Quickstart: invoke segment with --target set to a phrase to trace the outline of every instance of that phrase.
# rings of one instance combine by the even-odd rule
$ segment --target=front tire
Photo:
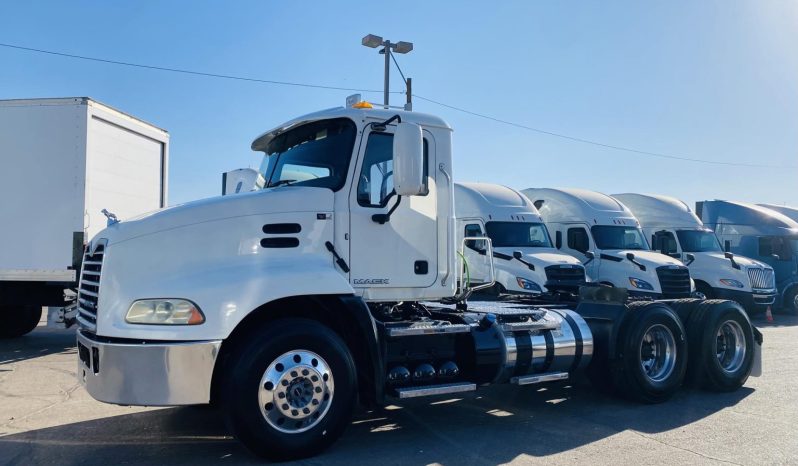
[[[684,381],[688,357],[685,329],[674,311],[664,304],[656,302],[647,303],[641,302],[630,305],[631,310],[628,314],[619,335],[618,347],[620,352],[617,359],[613,377],[615,386],[628,398],[648,403],[658,403],[666,401],[678,390]]]
[[[2,306],[0,309],[0,317],[3,319],[0,322],[0,338],[14,338],[22,336],[34,330],[40,321],[42,313],[42,306]]]
[[[231,359],[222,388],[222,403],[228,428],[245,446],[258,455],[271,460],[297,459],[316,455],[334,442],[343,432],[351,419],[355,404],[357,390],[355,366],[347,346],[335,332],[318,322],[305,319],[286,319],[269,323],[248,337],[246,342],[237,348]]]

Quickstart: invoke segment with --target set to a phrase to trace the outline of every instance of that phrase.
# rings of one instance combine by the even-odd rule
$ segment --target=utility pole
[[[392,53],[406,54],[413,50],[413,43],[401,41],[394,43],[379,36],[370,34],[362,38],[362,45],[371,48],[383,47],[379,53],[384,55],[384,106],[389,107],[390,82],[389,80],[390,74],[390,62],[393,58]],[[412,106],[411,82],[411,78],[405,78],[397,63],[397,67],[405,83],[407,92],[407,100],[406,109],[410,110]]]

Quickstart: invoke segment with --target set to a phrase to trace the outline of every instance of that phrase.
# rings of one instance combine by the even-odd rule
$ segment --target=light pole
[[[394,43],[372,34],[370,34],[362,38],[362,45],[372,48],[383,47],[378,53],[385,55],[384,66],[384,106],[389,106],[389,86],[390,62],[393,57],[391,56],[392,52],[402,54],[406,54],[413,50],[413,43],[401,41]],[[407,102],[409,108],[411,103],[410,88],[410,80],[405,78],[400,69],[399,69],[408,91]]]

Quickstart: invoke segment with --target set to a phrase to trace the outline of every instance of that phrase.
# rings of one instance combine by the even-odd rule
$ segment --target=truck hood
[[[538,267],[544,268],[551,265],[583,265],[578,259],[570,255],[561,252],[553,248],[523,248],[499,247],[495,251],[511,256],[516,251],[521,251],[526,261],[531,263]]]
[[[142,236],[191,225],[245,216],[291,212],[331,212],[333,208],[334,194],[330,189],[314,187],[282,186],[253,192],[226,196],[221,196],[194,201],[162,209],[111,225],[96,236],[108,239],[109,245]]]
[[[720,252],[705,252],[703,253],[692,253],[696,256],[696,261],[700,260],[715,264],[720,268],[725,267],[731,268],[731,261],[725,257],[724,253]],[[749,258],[744,256],[734,254],[734,261],[742,267],[745,268],[761,268],[770,269],[770,266],[761,262]]]
[[[680,261],[671,257],[654,251],[634,250],[614,250],[612,251],[604,251],[600,254],[608,256],[613,256],[621,259],[628,264],[634,266],[626,257],[627,253],[633,253],[636,261],[651,269],[656,269],[657,267],[669,265],[676,265],[683,266],[684,264]]]

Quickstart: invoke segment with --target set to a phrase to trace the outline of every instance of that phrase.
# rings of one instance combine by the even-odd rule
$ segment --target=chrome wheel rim
[[[296,350],[284,353],[272,362],[261,377],[258,395],[261,413],[268,424],[276,430],[286,433],[301,433],[314,427],[322,420],[330,408],[334,391],[333,375],[327,362],[317,354],[306,350]]]
[[[676,357],[676,346],[675,339],[669,328],[661,324],[656,324],[651,326],[644,332],[640,347],[640,362],[643,372],[647,378],[654,382],[660,382],[668,378],[674,370]]]
[[[728,373],[732,373],[740,369],[743,364],[747,350],[745,338],[742,328],[738,322],[733,320],[724,321],[719,328],[716,336],[715,349],[716,356],[720,365],[721,369]]]

